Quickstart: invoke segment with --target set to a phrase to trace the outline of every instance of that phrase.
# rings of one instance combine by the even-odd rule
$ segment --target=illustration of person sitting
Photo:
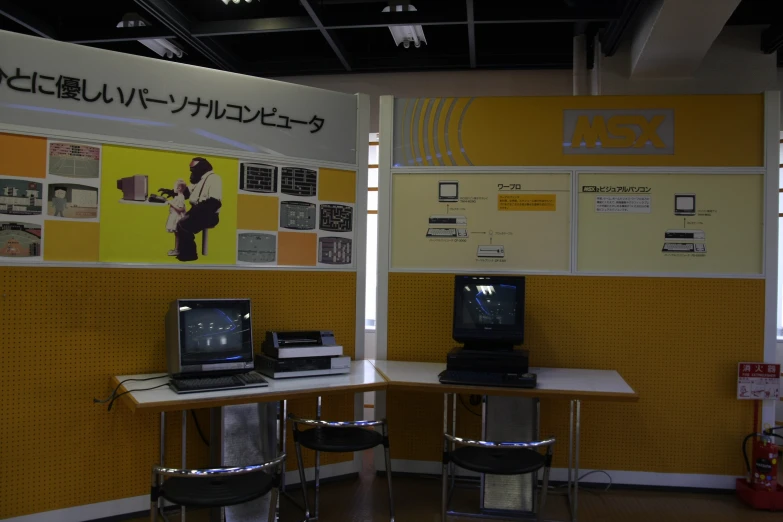
[[[54,196],[51,200],[54,208],[54,216],[64,217],[64,211],[67,205],[67,201],[66,196],[67,192],[65,188],[57,187],[54,192]]]
[[[179,256],[179,240],[176,233],[177,225],[184,216],[186,212],[185,200],[190,196],[190,192],[186,183],[182,180],[177,180],[174,189],[174,197],[166,201],[169,207],[169,213],[166,224],[166,228],[167,232],[174,233],[175,242],[174,249],[168,251],[169,256]]]
[[[178,222],[175,230],[177,250],[177,259],[184,262],[197,260],[198,256],[195,238],[195,234],[216,226],[219,222],[219,211],[222,205],[222,182],[220,177],[213,172],[211,164],[205,158],[197,157],[190,162],[190,180],[188,201],[192,204],[190,208]],[[174,198],[176,195],[173,189],[158,189],[161,194]]]

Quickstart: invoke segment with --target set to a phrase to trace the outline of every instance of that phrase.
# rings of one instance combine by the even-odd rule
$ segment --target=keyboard
[[[191,393],[209,391],[263,387],[268,386],[268,382],[261,375],[256,372],[250,372],[248,373],[225,376],[196,377],[182,378],[172,378],[169,382],[170,387],[177,393]]]
[[[521,374],[513,373],[496,373],[456,370],[445,370],[439,374],[439,382],[445,384],[452,384],[482,386],[490,386],[520,388],[536,388],[537,378],[536,374],[530,373]]]
[[[458,237],[463,238],[467,237],[467,232],[465,229],[445,228],[428,228],[426,236],[429,237]]]
[[[665,243],[663,247],[662,251],[667,252],[695,252],[702,253],[706,252],[705,244],[701,243]]]

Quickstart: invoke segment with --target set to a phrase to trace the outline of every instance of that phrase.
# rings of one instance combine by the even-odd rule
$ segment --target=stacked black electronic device
[[[333,332],[329,331],[306,331],[274,332],[268,331],[262,347],[263,353],[256,357],[256,370],[265,375],[276,379],[298,377],[344,374],[350,373],[351,358],[343,355],[343,347],[336,344]]]

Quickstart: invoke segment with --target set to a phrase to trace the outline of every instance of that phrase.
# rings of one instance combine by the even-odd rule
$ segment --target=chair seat
[[[365,450],[383,444],[383,436],[376,431],[357,427],[340,428],[326,427],[319,427],[299,432],[298,437],[299,443],[303,446],[313,450],[327,452],[353,452]]]
[[[267,494],[275,485],[274,477],[264,472],[237,475],[207,476],[196,478],[173,477],[164,481],[159,494],[167,500],[178,505],[188,507],[218,507],[236,505],[254,500]]]
[[[451,460],[460,467],[475,472],[502,475],[517,475],[531,473],[545,466],[545,457],[536,451],[528,449],[503,449],[484,447],[465,446],[458,448],[451,453]]]

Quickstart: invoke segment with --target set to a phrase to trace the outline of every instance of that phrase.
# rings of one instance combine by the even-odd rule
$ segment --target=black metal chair
[[[159,499],[163,499],[181,507],[220,508],[245,503],[259,498],[271,492],[268,521],[274,522],[277,517],[280,479],[285,461],[284,453],[269,463],[239,467],[226,467],[207,469],[181,469],[158,466],[153,467],[150,507],[152,522],[157,521]]]
[[[303,493],[305,516],[305,520],[317,520],[319,511],[319,482],[320,452],[355,452],[369,449],[382,445],[384,449],[389,497],[390,522],[394,522],[394,508],[391,478],[391,467],[386,420],[371,421],[327,422],[329,421],[304,419],[293,415],[288,415],[293,425],[293,438],[295,443],[299,474]],[[302,446],[316,451],[315,476],[315,514],[311,515],[307,494],[306,482],[301,450]],[[299,425],[311,426],[311,429],[299,430]],[[377,426],[381,426],[381,433],[371,429]]]
[[[448,469],[450,463],[467,470],[483,474],[510,475],[520,475],[537,472],[544,468],[537,512],[538,522],[542,520],[546,497],[553,452],[554,438],[539,441],[523,442],[494,442],[465,439],[445,434],[444,448],[448,448],[450,442],[455,446],[451,451],[444,449],[443,460],[442,495],[442,522],[446,522],[449,515],[460,516],[476,516],[472,514],[449,511],[449,507],[453,488],[449,487]],[[538,450],[546,447],[546,451],[543,455]]]

